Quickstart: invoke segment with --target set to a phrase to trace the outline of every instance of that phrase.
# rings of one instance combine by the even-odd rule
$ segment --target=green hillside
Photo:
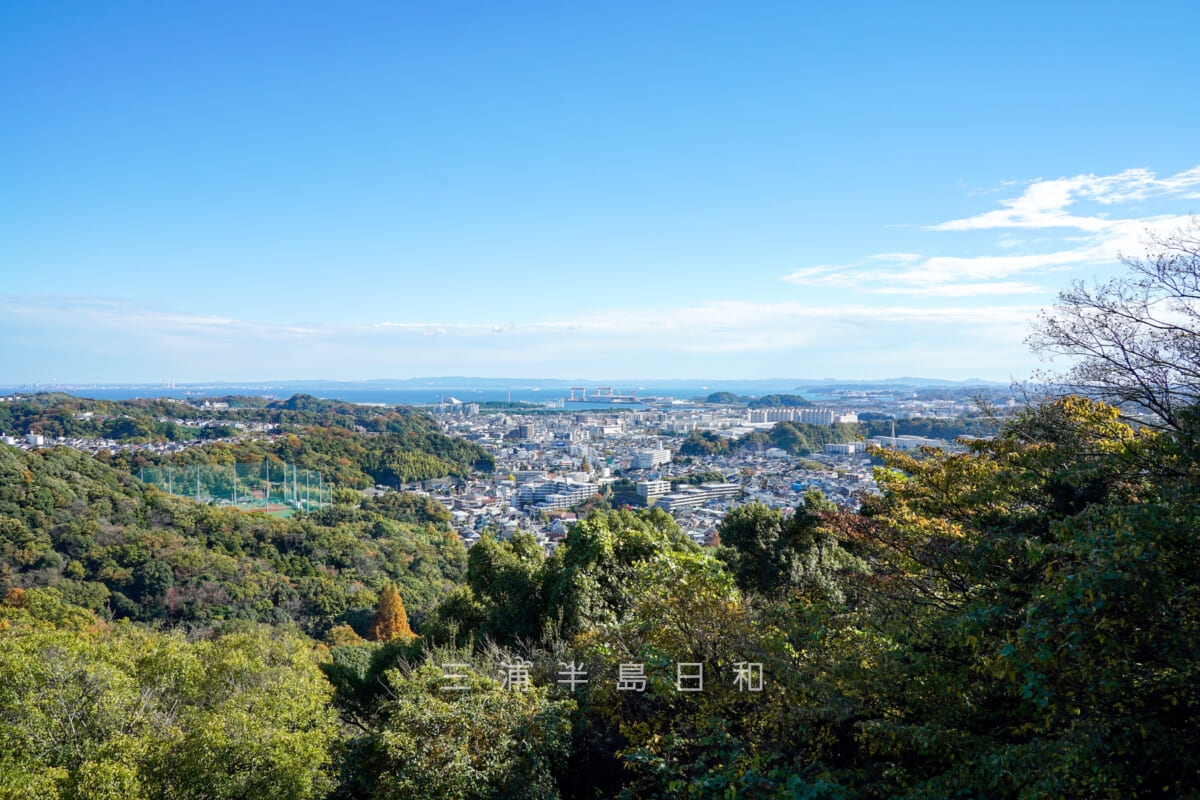
[[[363,628],[381,587],[394,580],[411,612],[418,618],[462,577],[466,552],[448,525],[448,515],[438,504],[412,495],[365,503],[366,508],[335,506],[299,519],[278,519],[215,508],[163,493],[83,453],[64,448],[26,453],[0,447],[0,586],[55,587],[67,601],[117,618],[212,627],[240,621],[294,624],[317,636],[334,623],[351,622]]]

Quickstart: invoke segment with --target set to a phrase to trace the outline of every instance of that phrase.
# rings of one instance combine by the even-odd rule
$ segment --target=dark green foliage
[[[1195,514],[1200,486],[1180,465],[1184,455],[1169,438],[1136,432],[1119,423],[1114,410],[1073,399],[1031,412],[997,442],[975,445],[971,454],[920,459],[889,455],[894,472],[882,474],[888,495],[863,518],[845,518],[844,538],[877,565],[876,573],[853,589],[876,612],[872,626],[880,638],[861,669],[846,672],[850,685],[858,686],[861,742],[871,755],[872,769],[846,775],[884,795],[927,797],[970,791],[989,796],[1158,797],[1196,796],[1200,782],[1193,760],[1200,723],[1194,649],[1200,629]]]
[[[543,597],[545,558],[541,548],[529,533],[516,532],[508,541],[499,541],[486,533],[469,551],[466,584],[452,592],[439,606],[422,633],[436,640],[463,643],[482,643],[485,639],[508,645],[541,639],[546,618]]]
[[[722,547],[719,557],[727,564],[740,589],[770,595],[806,584],[816,584],[828,579],[822,572],[844,565],[845,557],[831,540],[829,533],[822,529],[822,517],[834,513],[837,508],[818,491],[810,490],[794,514],[786,514],[758,503],[739,506],[726,515],[718,529],[718,534]]]
[[[77,605],[137,620],[210,625],[234,619],[279,623],[292,620],[317,633],[335,622],[354,618],[359,610],[376,606],[378,589],[393,580],[406,599],[413,619],[419,621],[463,575],[467,553],[446,523],[446,511],[425,499],[393,494],[370,502],[367,509],[334,506],[303,518],[285,520],[219,509],[156,491],[82,453],[64,448],[30,453],[0,447],[0,591],[10,586],[55,586]]]
[[[699,485],[705,483],[722,483],[727,482],[725,474],[720,472],[709,470],[690,474],[683,476],[670,478],[673,487],[680,485]]]
[[[221,442],[192,447],[174,456],[162,456],[134,451],[122,451],[111,456],[101,452],[100,459],[133,472],[139,467],[160,464],[210,464],[257,463],[267,459],[280,466],[285,463],[320,472],[327,483],[344,487],[363,488],[381,484],[397,487],[408,482],[452,475],[465,475],[476,469],[491,470],[495,459],[476,445],[438,433],[389,433],[367,435],[340,428],[305,428],[294,434],[271,439],[255,439],[233,444]]]
[[[720,404],[731,405],[740,403],[740,398],[736,395],[732,393],[724,391],[712,393],[705,398],[704,402],[710,404]]]
[[[837,423],[831,426],[827,426],[785,421],[776,424],[767,434],[767,445],[785,450],[792,455],[806,455],[823,452],[824,444],[854,441],[859,436],[855,426]]]
[[[672,518],[660,508],[640,512],[626,511],[595,514],[573,527],[547,563],[544,578],[545,616],[552,621],[558,635],[568,639],[606,623],[623,619],[629,607],[629,582],[637,566],[654,558],[677,552],[695,552],[698,546],[682,534]]]
[[[747,446],[763,448],[777,447],[795,455],[806,455],[816,452],[822,452],[825,444],[851,442],[861,437],[857,426],[839,423],[828,426],[786,421],[777,423],[767,432],[754,432],[733,441],[712,431],[691,431],[678,450],[682,456],[706,456],[725,455]]]
[[[670,516],[658,508],[641,511],[596,512],[573,527],[548,560],[530,535],[517,533],[508,541],[497,541],[486,535],[470,549],[466,586],[452,592],[438,608],[423,633],[437,640],[466,644],[492,641],[504,646],[543,642],[554,636],[572,637],[599,623],[621,618],[627,607],[624,584],[634,565],[665,553],[694,551],[698,547],[682,534]]]
[[[728,454],[731,450],[730,440],[720,436],[713,431],[691,431],[679,448],[679,454],[687,456],[708,456]]]
[[[950,440],[960,436],[986,437],[996,435],[1000,429],[1000,423],[991,417],[960,417],[953,419],[918,418],[902,418],[894,420],[896,435],[913,435]],[[860,415],[859,429],[864,438],[891,435],[892,418],[866,419],[867,415]]]
[[[234,423],[267,423],[296,434],[272,440],[258,439],[233,445],[223,443],[191,448],[176,457],[157,456],[139,451],[123,451],[111,457],[106,451],[101,458],[125,470],[161,464],[205,464],[273,460],[320,472],[332,483],[360,488],[377,484],[397,485],[416,480],[466,474],[473,470],[491,471],[495,458],[476,445],[442,434],[435,419],[415,409],[368,407],[298,395],[285,401],[248,403],[249,398],[220,398],[232,406],[228,409],[199,409],[171,399],[112,401],[89,400],[56,393],[36,395],[14,402],[0,404],[0,431],[37,432],[50,436],[109,438],[128,443],[203,440],[234,436],[241,433]],[[173,418],[201,418],[228,422],[214,427],[190,428],[175,424]]]
[[[812,407],[814,404],[798,395],[786,394],[769,394],[753,400],[749,402],[748,407],[752,409],[769,408],[785,408]]]

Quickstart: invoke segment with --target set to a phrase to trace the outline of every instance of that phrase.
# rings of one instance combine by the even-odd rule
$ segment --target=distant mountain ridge
[[[958,380],[938,378],[902,377],[875,379],[815,378],[714,379],[704,378],[680,379],[579,378],[571,379],[545,378],[493,378],[462,376],[441,376],[400,379],[384,378],[344,381],[319,379],[309,380],[213,381],[175,382],[168,387],[152,382],[99,383],[95,382],[67,383],[35,387],[30,384],[3,384],[0,389],[7,391],[51,390],[57,388],[80,390],[88,388],[119,388],[161,390],[185,390],[194,389],[231,390],[240,389],[292,391],[300,389],[324,390],[335,389],[410,389],[513,388],[568,389],[581,386],[591,389],[603,386],[626,388],[647,387],[686,390],[702,387],[736,387],[766,392],[802,386],[858,386],[881,385],[936,386],[1005,386],[1009,382],[975,378]]]

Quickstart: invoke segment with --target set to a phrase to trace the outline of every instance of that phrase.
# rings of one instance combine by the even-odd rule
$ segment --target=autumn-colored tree
[[[3,599],[4,605],[16,608],[23,608],[25,604],[25,591],[18,587],[12,587],[6,593]]]
[[[409,625],[403,602],[394,584],[389,584],[381,593],[378,609],[370,623],[368,634],[372,640],[387,642],[397,638],[410,639],[416,637]]]

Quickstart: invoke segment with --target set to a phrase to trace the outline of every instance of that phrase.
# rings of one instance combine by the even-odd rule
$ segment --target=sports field
[[[147,467],[139,469],[139,476],[142,481],[166,492],[245,512],[261,512],[278,517],[292,516],[296,508],[309,510],[327,506],[332,499],[332,486],[326,486],[320,473],[300,469],[290,464],[263,461],[256,463],[239,463],[231,465],[202,465]]]
[[[260,501],[252,501],[250,502],[242,502],[229,506],[239,511],[246,512],[262,512],[266,513],[270,516],[284,518],[292,516],[295,510],[292,506],[272,502],[267,504]]]

